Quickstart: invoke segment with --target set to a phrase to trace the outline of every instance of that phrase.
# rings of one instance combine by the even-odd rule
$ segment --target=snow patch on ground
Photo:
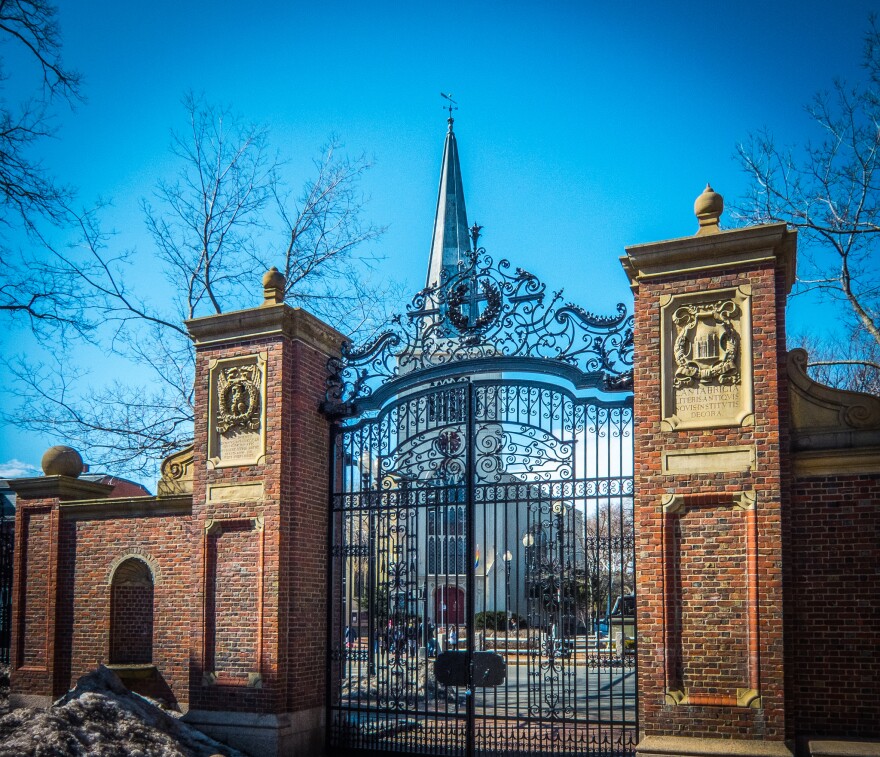
[[[157,707],[147,699],[128,690],[111,670],[102,666],[78,680],[77,686],[47,709],[31,708],[17,709],[0,718],[0,757],[212,757],[222,755],[229,757],[244,757],[242,753],[211,739]],[[0,670],[0,713],[4,712],[3,687],[4,671]],[[8,696],[8,670],[5,689]]]

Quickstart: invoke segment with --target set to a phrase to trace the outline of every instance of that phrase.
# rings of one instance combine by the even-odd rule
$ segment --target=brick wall
[[[189,512],[174,515],[88,518],[64,517],[61,524],[58,608],[58,662],[55,693],[60,694],[75,683],[76,679],[101,664],[146,661],[135,659],[118,659],[111,645],[111,625],[114,614],[123,624],[113,629],[123,631],[117,652],[125,657],[146,655],[146,650],[129,646],[134,640],[130,634],[147,618],[133,621],[132,612],[137,610],[132,593],[144,593],[144,587],[117,587],[116,606],[111,581],[113,568],[130,556],[145,560],[153,574],[152,601],[152,648],[149,661],[155,665],[162,685],[154,688],[172,706],[184,707],[188,700],[188,671],[189,643],[187,626],[191,611],[189,588],[191,584],[190,566],[191,532]],[[113,507],[112,499],[101,505]]]
[[[49,606],[53,604],[56,579],[54,571],[54,543],[57,539],[55,524],[57,517],[57,507],[28,507],[22,519],[23,528],[19,554],[20,564],[29,564],[27,580],[22,582],[21,593],[19,632],[23,641],[16,662],[19,667],[38,668],[48,666],[51,659],[51,630],[47,622],[54,607]]]
[[[193,547],[190,553],[193,564],[190,689],[192,709],[282,712],[284,682],[278,677],[278,643],[283,633],[280,602],[281,580],[275,578],[279,561],[282,462],[283,454],[280,430],[285,399],[281,396],[284,372],[285,346],[278,338],[246,341],[231,347],[199,349],[196,357],[195,430],[193,496]],[[208,464],[210,361],[258,353],[266,353],[267,393],[265,398],[266,454],[261,464],[212,469]],[[207,502],[209,484],[264,484],[264,498],[254,501]],[[259,686],[248,685],[249,673],[263,676]],[[217,526],[214,532],[205,531],[212,520]]]
[[[785,270],[770,261],[729,267],[730,272],[714,274],[704,271],[640,281],[635,300],[635,355],[634,386],[637,564],[639,636],[639,705],[642,736],[670,735],[780,740],[785,738],[783,659],[782,545],[784,536],[780,503],[785,496],[786,476],[782,450],[787,448],[786,419],[780,408],[787,407],[786,387],[780,377],[784,369]],[[661,430],[660,364],[661,297],[733,287],[751,285],[754,425],[702,430]],[[661,451],[754,445],[758,465],[750,472],[664,475],[661,466]],[[736,706],[736,689],[750,689],[757,682],[762,707]],[[754,516],[735,510],[735,498],[742,492],[756,493]],[[666,690],[687,687],[691,703],[683,705],[667,701]],[[665,495],[679,494],[684,503],[677,513],[667,513],[660,505]],[[749,517],[755,517],[755,540],[748,540]]]
[[[11,666],[12,670],[11,679],[13,689],[21,694],[53,695],[55,669],[55,630],[57,581],[58,499],[36,499],[25,502],[18,500],[16,511],[15,548],[14,558]]]
[[[318,411],[324,395],[327,372],[327,356],[301,343],[294,343],[290,369],[296,379],[288,383],[291,412],[284,420],[283,437],[289,456],[282,478],[282,488],[290,499],[284,515],[289,519],[281,547],[286,557],[282,567],[282,582],[289,592],[286,600],[290,625],[287,651],[288,689],[288,707],[291,711],[324,705],[328,659],[326,651],[328,604],[329,457],[330,428],[327,419]]]
[[[254,712],[289,712],[324,706],[326,666],[329,423],[319,408],[324,397],[328,356],[326,351],[284,334],[263,338],[229,340],[220,346],[198,346],[196,365],[196,441],[194,453],[194,531],[198,540],[193,559],[195,613],[192,628],[191,708]],[[207,465],[208,447],[209,382],[211,361],[262,353],[266,357],[265,456],[258,464],[215,468]],[[259,500],[212,502],[207,495],[210,486],[218,484],[263,484],[263,496]],[[211,535],[212,522],[219,525],[216,536]],[[295,313],[294,318],[310,318],[307,314]],[[252,684],[256,673],[260,678],[258,687]]]
[[[111,604],[109,636],[110,640],[109,659],[111,663],[124,664],[144,664],[152,662],[153,652],[154,606],[153,585],[144,586],[113,586],[111,590]]]
[[[674,597],[673,610],[667,617],[665,624],[668,651],[667,678],[672,687],[685,689],[693,696],[724,698],[739,687],[749,688],[750,641],[744,608],[748,607],[748,568],[746,551],[742,548],[749,540],[747,515],[732,508],[729,501],[714,498],[699,506],[690,506],[678,517],[667,517],[667,597]]]
[[[880,737],[880,549],[880,475],[805,478],[794,483],[790,510],[791,541],[787,559],[791,567],[787,606],[789,614],[788,636],[789,708],[797,735]]]

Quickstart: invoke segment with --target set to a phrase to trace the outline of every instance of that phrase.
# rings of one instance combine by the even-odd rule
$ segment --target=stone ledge
[[[322,707],[281,714],[224,711],[190,710],[181,720],[219,741],[228,744],[249,754],[258,754],[262,756],[311,757],[323,753],[325,730],[325,711]]]
[[[62,517],[66,519],[123,519],[181,515],[189,515],[192,510],[192,495],[177,495],[176,496],[160,497],[150,496],[62,502],[59,507]]]
[[[712,235],[688,237],[627,247],[625,256],[619,258],[634,290],[640,282],[668,278],[679,275],[710,274],[732,271],[739,267],[780,259],[785,269],[786,290],[790,292],[795,276],[797,231],[789,230],[784,222],[723,231]]]
[[[203,317],[184,321],[191,339],[197,347],[217,347],[258,339],[281,336],[295,341],[299,341],[329,356],[339,356],[342,343],[349,341],[345,336],[307,311],[284,304],[279,304]]]
[[[8,484],[14,491],[23,504],[29,500],[42,499],[77,500],[89,497],[95,499],[108,497],[112,490],[113,486],[67,476],[42,476],[29,478],[9,479]]]
[[[42,709],[47,708],[52,704],[53,698],[48,695],[44,695],[20,693],[12,692],[9,696],[9,711],[24,708],[38,708]]]
[[[856,740],[844,740],[814,739],[808,741],[808,752],[811,756],[822,757],[880,757],[880,741]]]
[[[880,474],[880,443],[876,446],[859,449],[846,448],[840,449],[795,451],[792,457],[794,475],[796,479],[833,476],[842,477]]]
[[[739,757],[792,757],[793,753],[784,742],[753,740],[660,736],[647,736],[640,741],[636,748],[636,756],[641,757],[666,757],[670,756],[683,757],[720,757],[729,755]]]
[[[106,664],[105,667],[112,671],[125,683],[130,680],[144,680],[152,678],[156,676],[158,672],[157,667],[153,664]]]

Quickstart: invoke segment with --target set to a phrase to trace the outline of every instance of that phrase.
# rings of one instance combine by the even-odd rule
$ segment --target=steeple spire
[[[452,111],[454,102],[449,95],[441,95],[449,101],[448,127],[444,148],[436,213],[427,276],[426,287],[439,283],[443,269],[449,275],[457,271],[460,262],[466,262],[470,247],[468,226],[456,138],[453,129]]]

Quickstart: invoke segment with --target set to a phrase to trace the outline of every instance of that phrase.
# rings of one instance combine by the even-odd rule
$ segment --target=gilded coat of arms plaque
[[[236,465],[250,465],[260,463],[265,453],[265,356],[260,354],[213,361],[209,370],[210,392],[210,419],[208,460],[215,468]]]
[[[747,425],[753,422],[753,405],[751,351],[750,286],[741,286],[735,289],[676,296],[666,296],[661,301],[661,347],[663,370],[662,408],[664,430]]]

